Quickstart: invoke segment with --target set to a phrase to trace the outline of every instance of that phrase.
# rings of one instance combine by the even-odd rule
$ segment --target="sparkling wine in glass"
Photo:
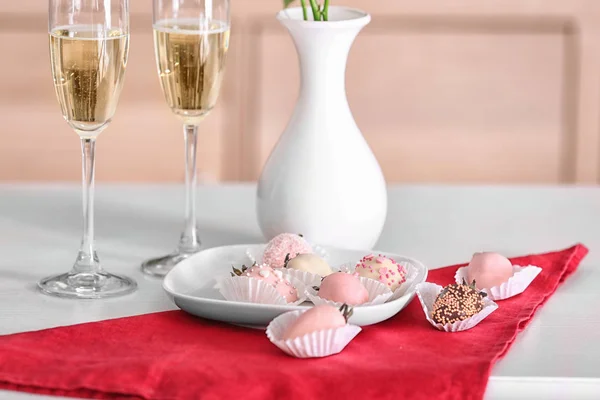
[[[132,279],[108,273],[102,268],[95,250],[94,239],[94,190],[95,146],[97,137],[110,123],[114,115],[122,88],[127,63],[129,40],[129,0],[49,0],[49,35],[51,63],[55,90],[64,118],[80,137],[82,154],[83,206],[84,223],[83,236],[75,264],[69,272],[48,277],[37,283],[43,293],[70,298],[100,298],[122,295],[136,290],[136,283]]]
[[[229,0],[153,0],[153,22],[156,59],[160,81],[167,104],[175,115],[182,121],[184,128],[186,175],[186,201],[185,224],[177,249],[171,254],[146,261],[142,265],[142,270],[148,274],[161,277],[170,271],[176,263],[199,251],[201,247],[196,226],[195,199],[196,173],[196,150],[198,126],[214,107],[217,101],[224,72],[230,32]]]

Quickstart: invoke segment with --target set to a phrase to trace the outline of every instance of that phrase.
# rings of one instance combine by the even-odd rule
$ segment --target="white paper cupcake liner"
[[[431,314],[435,300],[444,287],[433,283],[425,282],[417,285],[416,289],[419,300],[421,304],[427,320],[437,329],[449,332],[457,332],[471,329],[479,323],[498,308],[498,305],[488,298],[484,297],[484,308],[478,313],[471,317],[464,320],[455,322],[456,323],[442,325],[433,321]]]
[[[266,334],[270,341],[287,354],[299,358],[309,358],[324,357],[340,353],[358,334],[362,329],[358,326],[347,324],[343,327],[313,332],[297,338],[285,340],[281,339],[283,335],[288,328],[305,310],[287,312],[276,317],[267,327]]]
[[[284,275],[288,275],[295,278],[301,282],[306,286],[312,287],[313,286],[320,286],[322,278],[320,275],[304,271],[301,271],[290,268],[275,268],[275,270],[280,270]],[[338,272],[335,268],[332,273]]]
[[[308,242],[312,249],[314,254],[320,257],[327,261],[328,255],[325,249],[318,245]],[[257,263],[262,263],[262,254],[254,254],[250,249],[246,249],[246,256],[250,264]]]
[[[287,274],[302,282],[306,286],[319,286],[321,282],[322,278],[320,275],[314,274],[309,272],[292,269],[284,268],[275,268],[274,270],[282,271],[282,273]]]
[[[360,307],[383,304],[394,294],[385,285],[378,281],[362,277],[358,277],[367,290],[369,295],[367,302],[359,305],[350,305],[353,307]],[[331,300],[324,299],[318,296],[318,292],[313,289],[312,286],[306,286],[305,293],[309,300],[316,305],[327,304],[338,308],[342,306],[343,303],[331,301]],[[320,286],[319,284],[314,286]]]
[[[355,271],[355,267],[356,263],[352,262],[348,262],[341,264],[334,268],[342,272],[349,273],[354,273]]]
[[[393,291],[392,296],[386,301],[393,301],[413,292],[415,289],[417,283],[416,280],[419,271],[416,266],[409,262],[403,261],[396,262],[401,265],[405,268],[406,272],[405,281]],[[355,272],[356,263],[345,263],[339,266],[340,271],[351,273]],[[373,280],[369,278],[365,279]]]
[[[419,271],[416,266],[411,263],[401,261],[399,264],[403,266],[406,270],[405,281],[398,287],[393,291],[393,294],[389,301],[395,300],[407,294],[412,293],[415,289],[417,284],[416,280]]]
[[[274,286],[270,285],[259,279],[243,276],[237,276],[235,277],[227,277],[220,280],[218,286],[220,292],[226,300],[231,301],[265,304],[286,305],[298,305],[306,301],[305,288],[304,284],[292,277],[288,276],[283,276],[287,279],[296,287],[299,297],[297,301],[288,303],[282,295],[276,290]]]
[[[517,265],[513,265],[513,275],[505,282],[498,286],[493,287],[489,289],[480,289],[485,292],[486,292],[490,300],[504,300],[522,293],[526,289],[542,270],[540,267],[530,265],[523,267]],[[468,282],[467,273],[467,267],[460,267],[455,274],[455,281],[462,284],[463,278]]]
[[[328,254],[326,250],[322,247],[316,244],[309,242],[313,250],[314,254],[318,255],[320,257],[325,260],[327,260],[328,256]]]

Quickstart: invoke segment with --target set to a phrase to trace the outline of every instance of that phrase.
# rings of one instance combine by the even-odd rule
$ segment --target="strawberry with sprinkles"
[[[394,259],[386,257],[380,254],[379,255],[369,254],[361,259],[355,266],[355,270],[360,276],[372,279],[377,280],[388,286],[390,290],[394,291],[403,283],[406,281],[407,272],[405,267],[394,260]]]

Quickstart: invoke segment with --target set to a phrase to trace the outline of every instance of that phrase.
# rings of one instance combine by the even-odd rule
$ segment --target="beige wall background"
[[[333,0],[333,4],[363,8],[371,13],[374,21],[359,35],[348,61],[347,94],[357,121],[382,166],[389,183],[468,183],[595,184],[600,182],[600,2],[593,0]],[[280,7],[280,0],[233,0],[232,35],[228,69],[219,105],[201,127],[198,171],[203,181],[255,181],[292,112],[299,85],[297,58],[290,38],[273,17]],[[0,181],[80,180],[79,140],[62,119],[52,86],[48,52],[46,0],[1,1],[0,13]],[[124,92],[114,122],[98,140],[97,177],[100,181],[166,182],[183,180],[183,138],[179,122],[169,112],[160,90],[154,60],[151,24],[151,0],[132,0],[131,52]]]

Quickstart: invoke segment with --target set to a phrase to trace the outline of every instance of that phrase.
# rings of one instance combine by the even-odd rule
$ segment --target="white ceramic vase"
[[[356,124],[347,101],[345,86],[345,73],[348,54],[356,35],[370,22],[370,15],[358,10],[341,7],[330,7],[328,22],[303,21],[301,8],[293,8],[281,11],[276,17],[290,32],[297,50],[301,68],[301,89],[292,117],[265,165],[258,184],[257,199],[257,211],[260,228],[267,240],[282,232],[301,233],[314,243],[346,248],[371,249],[379,238],[385,221],[387,210],[386,184],[379,164]]]

